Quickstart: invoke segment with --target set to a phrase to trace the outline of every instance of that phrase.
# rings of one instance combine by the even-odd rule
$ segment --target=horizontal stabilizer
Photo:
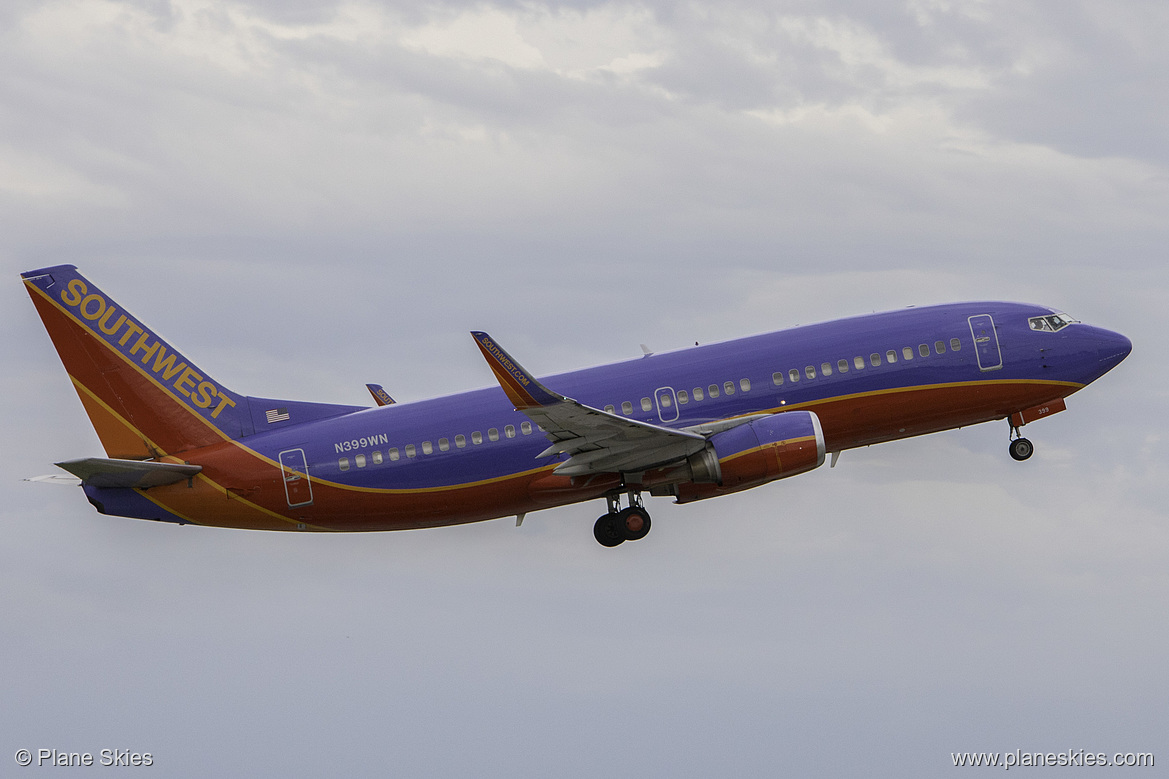
[[[32,482],[54,484],[65,486],[81,486],[81,481],[79,478],[62,474],[48,474],[23,479],[23,481]]]
[[[167,485],[189,479],[202,471],[202,466],[159,462],[98,458],[87,458],[57,463],[56,465],[81,479],[83,485],[107,488],[144,488]]]

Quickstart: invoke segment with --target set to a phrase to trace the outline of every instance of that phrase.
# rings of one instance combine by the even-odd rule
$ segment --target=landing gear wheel
[[[1011,441],[1009,451],[1012,458],[1017,461],[1024,461],[1031,457],[1034,451],[1034,446],[1027,438],[1018,438]]]
[[[607,514],[599,517],[594,526],[594,536],[601,545],[607,547],[615,547],[626,541],[625,524],[620,520],[620,514]]]
[[[629,507],[618,513],[619,525],[623,532],[625,540],[634,541],[644,538],[650,530],[651,522],[648,514],[642,507]]]

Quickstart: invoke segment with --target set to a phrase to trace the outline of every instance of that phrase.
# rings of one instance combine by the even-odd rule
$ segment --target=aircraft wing
[[[170,484],[189,479],[202,471],[202,466],[159,462],[100,458],[85,458],[55,464],[82,480],[82,484],[99,487],[145,488]]]
[[[620,472],[635,473],[671,464],[703,450],[707,439],[696,432],[672,429],[630,419],[583,404],[549,390],[524,369],[485,332],[471,333],[503,389],[516,408],[541,427],[552,444],[538,456],[545,457],[563,453],[571,456],[553,472],[565,476]]]

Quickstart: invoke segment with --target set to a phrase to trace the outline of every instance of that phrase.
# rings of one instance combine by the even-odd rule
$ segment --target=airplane
[[[667,496],[686,503],[729,494],[811,471],[845,450],[996,420],[1009,421],[1009,454],[1022,462],[1034,452],[1020,427],[1066,409],[1065,399],[1118,365],[1132,350],[1130,339],[1043,306],[1001,302],[964,302],[870,314],[662,353],[649,352],[625,361],[537,378],[485,331],[471,334],[499,385],[430,399],[366,407],[252,397],[230,390],[123,308],[69,264],[25,272],[21,277],[107,454],[57,463],[101,514],[207,526],[290,531],[377,531],[446,526],[514,516],[518,526],[531,511],[603,498],[608,509],[594,524],[594,538],[606,548],[646,537],[652,523],[643,496]]]

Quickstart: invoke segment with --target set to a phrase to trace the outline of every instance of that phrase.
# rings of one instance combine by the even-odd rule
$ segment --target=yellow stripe
[[[203,480],[217,490],[223,490],[227,499],[240,501],[249,507],[259,512],[292,525],[304,524],[306,529],[310,528],[317,531],[331,531],[332,529],[303,522],[303,520],[289,518],[250,501],[236,494],[232,494],[223,486],[201,473],[196,475],[196,478]],[[145,490],[135,488],[136,492],[167,511],[193,524],[204,526],[221,527],[198,522],[170,507],[160,499],[156,499]],[[225,527],[239,527],[230,525]]]
[[[838,395],[820,399],[752,411],[712,421],[718,422],[761,414],[800,410],[823,404],[877,396],[937,389],[984,386],[1017,385],[1043,385],[1069,387],[1075,390],[1083,389],[1086,385],[1081,383],[1055,380],[1004,379],[996,381],[987,380],[920,385],[869,391],[844,395]],[[694,428],[702,425],[693,425]]]
[[[106,403],[78,379],[67,372],[71,381],[78,390],[82,392],[111,415],[145,441],[150,448],[157,452],[165,451],[160,447],[134,425],[127,420]]]
[[[437,493],[472,488],[531,476],[546,471],[550,472],[561,463],[557,462],[553,464],[533,469],[475,481],[443,486],[412,488],[381,488],[354,486],[313,477],[314,482],[323,484],[343,490],[375,494],[412,494]]]

